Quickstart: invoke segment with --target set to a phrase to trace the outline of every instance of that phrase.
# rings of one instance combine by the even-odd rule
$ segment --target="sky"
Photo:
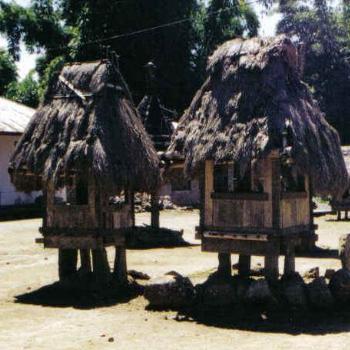
[[[276,30],[276,26],[280,18],[280,14],[279,14],[272,10],[268,14],[262,6],[255,3],[253,5],[259,15],[259,19],[261,24],[260,33],[258,33],[262,36],[270,36],[274,35]],[[21,45],[21,56],[20,61],[17,63],[19,79],[23,79],[28,73],[28,72],[34,68],[37,55],[29,53],[25,50],[24,45]],[[31,0],[17,0],[16,2],[20,5],[24,6],[28,6]],[[0,47],[6,46],[6,40],[0,36]]]

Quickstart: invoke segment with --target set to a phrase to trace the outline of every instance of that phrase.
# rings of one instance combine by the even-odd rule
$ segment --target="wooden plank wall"
[[[211,197],[211,194],[214,190],[214,162],[211,160],[207,160],[205,163],[205,204],[204,208],[205,212],[205,225],[211,226],[213,223],[213,201]]]
[[[209,226],[226,227],[253,227],[272,228],[272,201],[271,197],[272,191],[271,160],[270,158],[263,160],[259,166],[260,168],[260,172],[263,176],[264,192],[268,194],[268,200],[264,201],[259,200],[227,199],[212,199],[210,194],[214,191],[213,184],[214,183],[213,174],[214,166],[212,161],[206,161],[205,174],[205,225]]]
[[[305,180],[306,193],[300,193],[300,196],[295,198],[283,198],[281,201],[281,213],[280,211],[281,219],[281,227],[284,228],[301,225],[308,225],[311,223],[310,212],[310,203],[309,196],[310,194],[309,181],[307,177]],[[295,194],[298,195],[298,193]]]

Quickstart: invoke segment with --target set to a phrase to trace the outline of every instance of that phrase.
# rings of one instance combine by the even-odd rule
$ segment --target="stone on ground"
[[[336,301],[340,302],[345,304],[350,303],[350,271],[346,269],[342,269],[338,270],[332,277],[330,281],[329,287],[332,294]]]
[[[248,288],[245,296],[245,300],[248,304],[257,305],[269,305],[276,304],[277,302],[272,293],[268,283],[266,279],[261,279],[257,280],[253,280],[250,284]]]
[[[319,309],[328,309],[332,308],[334,302],[333,297],[329,289],[324,277],[320,277],[315,279],[307,285],[307,292],[309,301],[312,307]]]
[[[325,278],[327,279],[331,279],[335,273],[336,271],[333,269],[326,269],[325,274]]]
[[[230,281],[222,282],[222,283],[216,282],[218,283],[213,283],[205,284],[200,287],[200,295],[201,301],[204,305],[209,306],[217,306],[217,307],[229,305],[234,304],[237,300],[234,287]]]
[[[195,291],[193,285],[189,279],[178,274],[177,276],[169,275],[154,279],[150,280],[148,284],[145,287],[144,293],[144,297],[149,301],[149,306],[156,308],[180,308],[189,306],[193,303],[195,295]]]
[[[315,267],[310,269],[304,273],[303,277],[307,279],[315,279],[319,277],[320,277],[319,267]]]
[[[297,273],[282,276],[281,281],[281,296],[291,309],[295,309],[296,310],[301,309],[305,309],[307,306],[307,302],[305,290],[305,284],[301,276]]]

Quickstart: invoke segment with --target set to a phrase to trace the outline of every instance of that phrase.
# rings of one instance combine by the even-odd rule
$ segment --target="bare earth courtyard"
[[[89,309],[80,309],[72,307],[56,307],[27,304],[16,302],[16,296],[31,292],[57,281],[57,250],[44,250],[41,246],[34,243],[34,238],[39,237],[38,228],[41,224],[41,220],[0,222],[0,349],[147,349],[309,349],[348,349],[350,345],[350,321],[323,323],[311,331],[300,329],[279,331],[250,327],[226,327],[202,324],[192,320],[179,322],[174,311],[158,312],[145,310],[147,303],[143,297],[138,297],[127,302],[105,307]],[[161,225],[169,228],[186,230],[184,236],[186,240],[197,245],[172,249],[128,250],[128,268],[144,272],[153,277],[161,275],[172,270],[188,276],[195,282],[202,280],[217,266],[216,254],[202,253],[194,238],[194,228],[198,223],[198,211],[162,211],[161,216]],[[350,232],[350,221],[334,222],[335,216],[326,216],[317,219],[319,239],[318,245],[337,249],[339,235]],[[340,262],[335,258],[297,258],[296,265],[297,270],[302,273],[312,267],[319,266],[321,275],[328,268],[340,269]],[[137,214],[137,224],[149,223],[149,214]],[[253,262],[253,266],[260,261],[257,257]]]

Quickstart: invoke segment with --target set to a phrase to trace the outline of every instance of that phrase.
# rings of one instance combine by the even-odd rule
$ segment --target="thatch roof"
[[[56,185],[68,174],[76,171],[85,174],[92,174],[99,185],[119,189],[129,188],[142,191],[147,191],[156,187],[159,179],[158,157],[150,139],[144,129],[137,111],[132,102],[126,85],[118,69],[108,60],[87,63],[76,63],[65,66],[57,79],[51,82],[44,101],[35,114],[17,146],[10,163],[10,171],[13,181],[17,188],[28,191],[40,189],[49,180],[53,180]],[[29,172],[37,176],[28,176]]]
[[[318,106],[311,96],[306,85],[299,80],[298,51],[289,38],[282,36],[265,40],[257,38],[246,40],[237,39],[227,42],[218,48],[210,58],[208,65],[208,78],[195,96],[189,108],[182,117],[169,149],[169,155],[179,153],[185,156],[185,169],[188,175],[194,173],[205,159],[212,159],[216,161],[229,159],[240,162],[243,166],[262,157],[272,150],[282,148],[283,132],[287,130],[291,156],[299,171],[310,176],[316,193],[322,195],[341,195],[348,182],[348,178],[340,147],[338,134],[326,121]]]

